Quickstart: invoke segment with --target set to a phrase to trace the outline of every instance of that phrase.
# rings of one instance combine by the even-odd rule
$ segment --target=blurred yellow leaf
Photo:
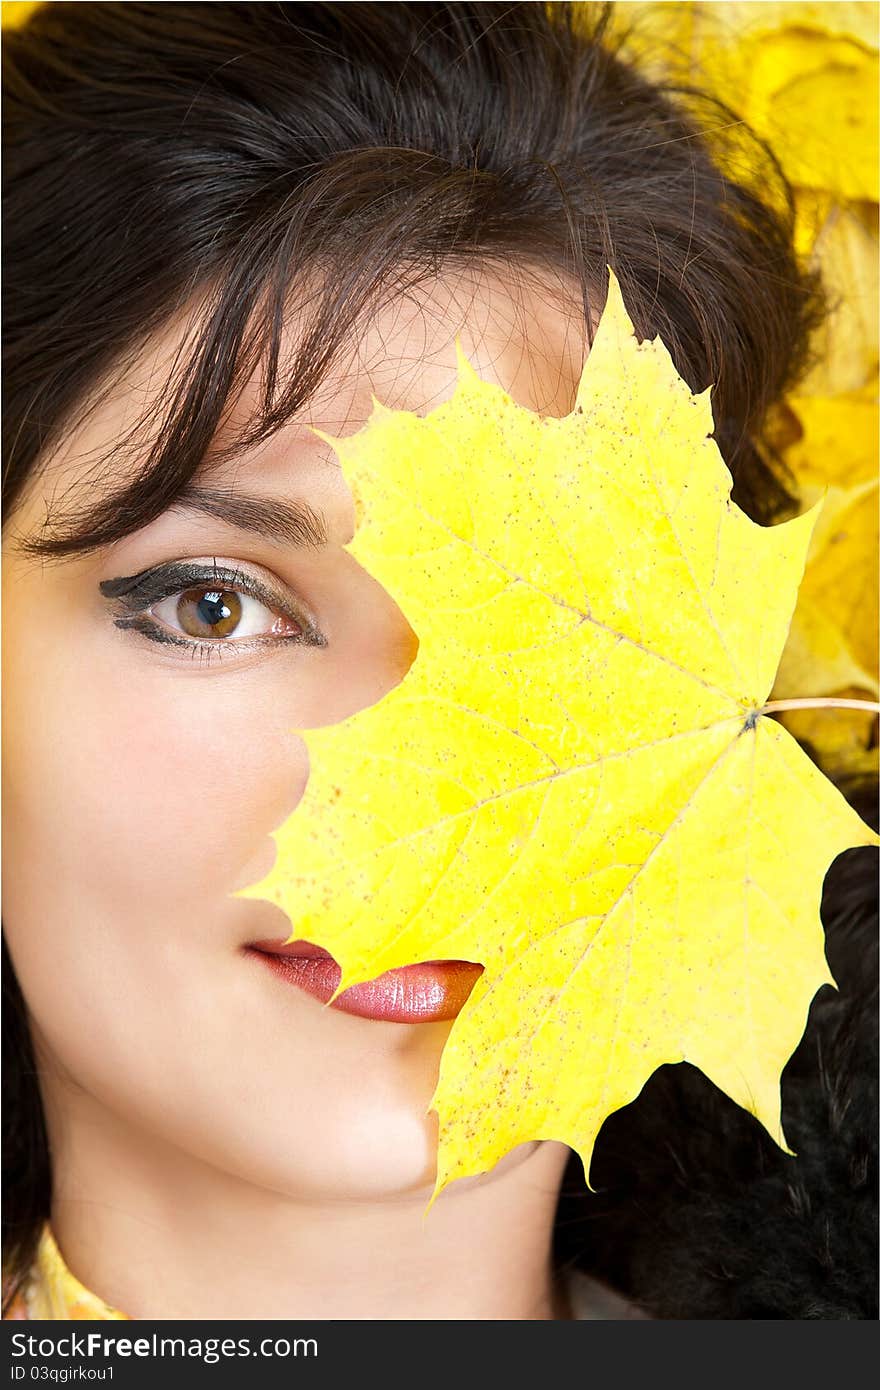
[[[614,5],[612,13],[612,33],[619,37],[626,36],[625,51],[637,64],[641,71],[655,79],[669,78],[671,71],[680,76],[687,73],[691,64],[695,30],[694,5],[676,0],[624,0]]]
[[[798,186],[832,191],[838,199],[878,199],[878,153],[876,8],[873,27],[858,6],[730,3],[719,6],[700,6],[694,41],[694,65],[723,99],[740,112],[759,134],[770,141],[790,181]],[[848,10],[852,27],[848,27],[839,11]]]
[[[828,695],[848,685],[878,693],[878,546],[878,485],[876,477],[851,488],[829,487],[820,517],[813,534],[794,616],[772,692],[774,699]],[[821,492],[821,488],[803,489],[808,500]]]
[[[733,31],[746,32],[753,36],[787,30],[849,39],[862,45],[869,50],[876,50],[878,43],[878,7],[874,0],[720,0],[716,3],[700,1],[698,8],[705,21],[710,12],[722,9],[725,24]]]
[[[774,3],[763,0],[726,0],[722,3],[660,3],[622,3],[615,7],[614,32],[627,35],[625,52],[650,78],[692,83],[722,100],[772,146],[790,182],[801,189],[830,193],[836,201],[878,200],[878,6],[871,3],[803,3],[799,0]]]
[[[820,269],[830,304],[830,315],[813,340],[818,363],[798,387],[798,395],[832,396],[857,391],[868,382],[875,384],[878,362],[878,294],[878,245],[874,210],[837,206],[832,209],[813,246],[812,261]]]
[[[877,477],[878,445],[878,410],[876,386],[872,383],[862,389],[832,397],[793,395],[788,403],[800,424],[803,436],[787,448],[784,460],[794,473],[800,485],[831,483],[844,487],[856,485]]]
[[[31,13],[38,8],[39,0],[2,0],[2,14],[0,14],[0,21],[3,27],[17,27],[24,23]]]
[[[827,775],[834,778],[855,774],[876,778],[880,769],[877,739],[878,715],[862,710],[840,708],[831,712],[821,709],[798,709],[782,711],[778,716],[795,738],[811,745]],[[860,687],[844,687],[835,693],[837,697],[864,700],[874,699],[873,693]]]
[[[877,57],[846,41],[823,41],[820,63],[813,51],[817,46],[809,37],[789,35],[762,43],[759,70],[766,75],[766,86],[754,84],[749,115],[754,124],[771,139],[791,182],[799,186],[833,190],[841,199],[876,200],[878,195]]]
[[[334,726],[302,731],[312,767],[304,799],[274,835],[278,857],[266,878],[235,896],[269,899],[289,916],[292,934],[329,950],[343,967],[340,990],[411,962],[465,959],[485,967],[446,1041],[433,1103],[440,1119],[436,1194],[452,1179],[485,1171],[518,1143],[545,1138],[566,1141],[588,1163],[605,1116],[634,1098],[657,1065],[688,1059],[781,1140],[779,1073],[802,1035],[810,999],[828,976],[819,911],[822,880],[833,857],[849,846],[880,843],[777,720],[760,714],[781,652],[818,509],[776,527],[756,526],[730,500],[731,477],[714,443],[708,393],[693,397],[659,340],[637,344],[614,277],[571,416],[542,419],[477,377],[462,356],[455,395],[423,418],[379,406],[359,433],[332,442],[357,501],[360,525],[349,551],[395,598],[419,638],[419,653],[405,678],[375,705]]]

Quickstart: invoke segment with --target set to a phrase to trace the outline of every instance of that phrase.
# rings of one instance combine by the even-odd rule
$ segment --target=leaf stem
[[[867,712],[880,713],[880,703],[847,698],[823,697],[819,698],[796,698],[773,701],[764,705],[758,712],[763,714],[786,709],[811,708],[846,708],[863,710]]]

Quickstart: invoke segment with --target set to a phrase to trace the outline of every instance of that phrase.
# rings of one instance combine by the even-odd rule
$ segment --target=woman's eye
[[[152,615],[192,639],[239,639],[258,636],[303,637],[303,625],[283,614],[272,610],[254,596],[241,591],[217,586],[207,589],[199,586],[165,599],[151,608]]]
[[[328,643],[303,607],[274,594],[266,582],[235,568],[176,563],[132,576],[104,581],[99,586],[105,597],[114,600],[122,615],[115,618],[116,627],[135,631],[153,641],[185,650],[190,656],[209,661],[214,657],[257,647],[291,643],[322,647]]]

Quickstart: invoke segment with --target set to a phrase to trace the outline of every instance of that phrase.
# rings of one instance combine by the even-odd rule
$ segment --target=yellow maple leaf
[[[376,704],[333,726],[303,731],[312,769],[302,803],[275,833],[277,860],[266,878],[234,895],[276,902],[293,922],[292,935],[327,948],[343,968],[339,990],[408,963],[442,959],[479,961],[485,968],[447,1037],[432,1105],[440,1118],[436,1196],[451,1179],[483,1172],[524,1140],[559,1139],[578,1151],[588,1172],[595,1138],[607,1114],[633,1099],[658,1065],[687,1059],[758,1117],[781,1143],[779,1074],[803,1032],[810,1000],[829,975],[819,911],[821,884],[831,859],[847,847],[880,842],[781,725],[760,711],[774,678],[818,508],[777,527],[756,526],[729,500],[731,478],[713,440],[709,392],[692,396],[660,341],[637,343],[614,276],[571,416],[542,419],[477,377],[461,353],[455,395],[424,417],[375,405],[363,430],[333,443],[356,500],[359,525],[349,551],[394,597],[419,638],[418,656],[402,681]]]
[[[618,6],[615,29],[632,29],[625,48],[642,70],[656,77],[700,84],[721,96],[772,145],[796,191],[796,253],[821,272],[831,311],[811,342],[814,365],[787,405],[801,427],[796,442],[780,441],[805,505],[818,495],[816,484],[834,484],[807,561],[807,570],[772,696],[840,696],[855,689],[863,700],[876,694],[877,566],[876,501],[861,486],[877,476],[878,263],[877,246],[877,85],[878,5],[854,0],[728,0],[722,5],[654,2]],[[801,711],[781,715],[787,728],[803,731],[829,771],[842,772],[853,737],[843,738],[842,730],[859,731],[862,745],[851,766],[869,767],[875,718],[868,712],[849,711],[834,718]],[[721,121],[722,153],[730,165],[730,151],[722,151],[729,132]]]

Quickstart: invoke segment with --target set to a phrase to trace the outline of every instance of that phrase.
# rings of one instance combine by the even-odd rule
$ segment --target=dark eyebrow
[[[240,529],[253,532],[276,544],[299,547],[322,547],[328,543],[327,523],[323,514],[315,512],[306,501],[265,497],[233,490],[213,489],[189,484],[175,499],[169,510],[185,509],[209,515]]]

